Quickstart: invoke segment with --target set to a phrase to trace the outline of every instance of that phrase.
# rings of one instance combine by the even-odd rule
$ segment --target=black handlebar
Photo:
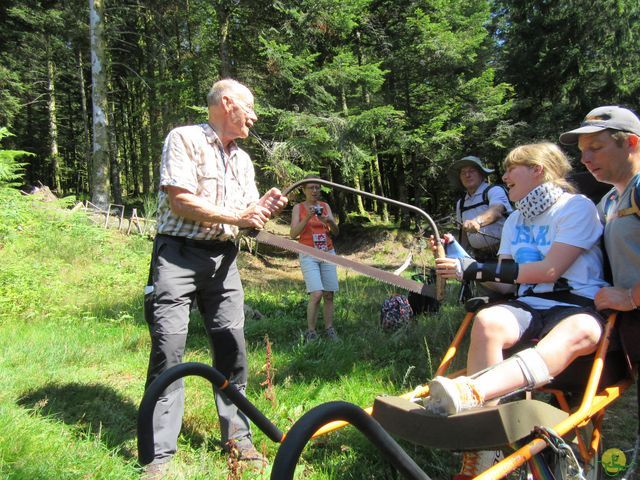
[[[137,421],[138,455],[140,463],[144,465],[150,463],[154,458],[153,413],[158,399],[164,390],[175,381],[186,376],[194,375],[202,377],[208,380],[224,395],[232,402],[262,431],[274,442],[281,442],[284,436],[282,432],[266,417],[232,384],[228,383],[227,379],[217,369],[202,363],[188,362],[170,368],[158,376],[146,389],[139,408]]]
[[[294,471],[303,449],[315,432],[321,427],[331,421],[339,420],[348,422],[354,426],[370,440],[372,444],[382,452],[405,478],[412,480],[431,480],[386,431],[382,428],[380,424],[359,407],[351,403],[340,401],[335,401],[322,404],[312,409],[304,415],[291,427],[277,453],[273,464],[271,476],[271,480],[293,480]]]

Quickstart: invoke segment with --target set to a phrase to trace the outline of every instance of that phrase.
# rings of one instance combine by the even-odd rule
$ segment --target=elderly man
[[[566,144],[577,144],[581,152],[581,161],[596,180],[612,185],[611,191],[604,196],[598,206],[605,224],[604,241],[611,268],[613,286],[602,288],[595,296],[595,304],[598,309],[613,309],[623,312],[619,324],[622,342],[631,361],[636,362],[640,361],[640,316],[638,310],[640,300],[640,121],[635,113],[628,109],[615,106],[603,106],[589,112],[579,128],[563,133],[560,137],[560,142]]]
[[[243,392],[247,382],[247,364],[244,333],[243,290],[236,262],[237,246],[234,242],[241,228],[262,228],[269,218],[285,206],[288,200],[274,187],[260,198],[254,179],[254,169],[248,154],[238,147],[235,140],[246,137],[257,118],[254,108],[254,98],[249,89],[235,80],[227,79],[214,83],[207,97],[208,109],[208,123],[179,127],[169,133],[164,144],[162,156],[157,231],[150,271],[150,282],[145,299],[145,316],[149,324],[152,344],[147,376],[147,386],[162,372],[182,361],[187,336],[190,307],[196,298],[210,344],[215,367]],[[159,399],[154,412],[155,459],[146,468],[147,478],[161,478],[176,449],[184,408],[184,393],[182,381],[171,385]],[[257,466],[265,460],[254,448],[248,418],[222,395],[215,395],[220,424],[222,441],[228,451],[233,449],[238,459]]]

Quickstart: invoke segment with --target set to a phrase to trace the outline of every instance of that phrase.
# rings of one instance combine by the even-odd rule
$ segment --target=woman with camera
[[[293,207],[290,231],[291,239],[298,239],[302,244],[331,253],[335,253],[331,236],[336,236],[339,231],[331,210],[328,204],[319,200],[321,195],[321,188],[319,184],[309,183],[303,187],[305,201],[297,204]],[[323,300],[323,317],[326,336],[332,340],[337,340],[338,336],[333,325],[334,306],[333,301],[334,294],[338,289],[338,282],[336,266],[317,259],[309,255],[300,254],[299,259],[309,298],[307,309],[307,324],[308,328],[305,334],[305,341],[309,342],[319,339],[316,330],[316,321],[320,301]]]

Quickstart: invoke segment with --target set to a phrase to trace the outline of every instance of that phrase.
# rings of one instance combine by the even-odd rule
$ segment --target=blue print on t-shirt
[[[531,244],[541,246],[549,245],[551,243],[547,236],[549,232],[550,226],[546,225],[538,226],[534,225],[530,226],[524,225],[516,225],[515,237],[511,244],[516,245],[522,243]]]
[[[523,247],[518,249],[515,253],[514,258],[515,262],[519,264],[524,264],[543,260],[544,256],[540,251],[533,247]]]

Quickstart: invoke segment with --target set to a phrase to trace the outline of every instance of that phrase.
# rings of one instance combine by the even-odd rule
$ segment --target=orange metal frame
[[[577,436],[579,452],[584,462],[588,462],[597,452],[601,436],[601,426],[606,408],[623,394],[633,381],[630,377],[599,391],[598,387],[604,366],[604,361],[609,344],[609,340],[616,322],[616,312],[608,317],[602,337],[596,352],[589,377],[580,406],[572,413],[564,393],[560,390],[548,389],[544,391],[554,394],[561,408],[570,416],[552,428],[557,435],[564,436],[573,430]],[[537,437],[525,445],[519,448],[501,461],[479,475],[475,480],[496,480],[504,477],[530,460],[534,456],[549,446],[545,439]],[[437,370],[436,375],[445,375],[459,348],[474,318],[474,312],[467,312]],[[315,432],[313,439],[349,424],[343,421],[335,421],[325,425]],[[590,438],[586,442],[578,433],[591,419],[594,427]],[[406,398],[427,396],[429,391],[428,386],[424,385],[412,392],[402,395]],[[461,375],[465,371],[457,371],[448,375],[452,378]],[[371,415],[372,406],[364,410]]]
[[[581,404],[575,412],[571,413],[563,392],[557,390],[551,392],[556,395],[562,408],[570,414],[570,416],[552,428],[558,435],[563,436],[572,430],[576,431],[593,418],[594,427],[588,447],[578,438],[580,453],[586,463],[597,451],[601,435],[600,427],[604,416],[605,409],[623,393],[632,383],[631,377],[616,384],[598,391],[598,386],[604,366],[604,360],[609,344],[609,340],[616,322],[616,313],[609,315],[603,335],[597,350]],[[493,480],[502,478],[525,463],[548,446],[547,442],[541,438],[534,439],[508,456],[502,461],[475,477],[476,480]]]

